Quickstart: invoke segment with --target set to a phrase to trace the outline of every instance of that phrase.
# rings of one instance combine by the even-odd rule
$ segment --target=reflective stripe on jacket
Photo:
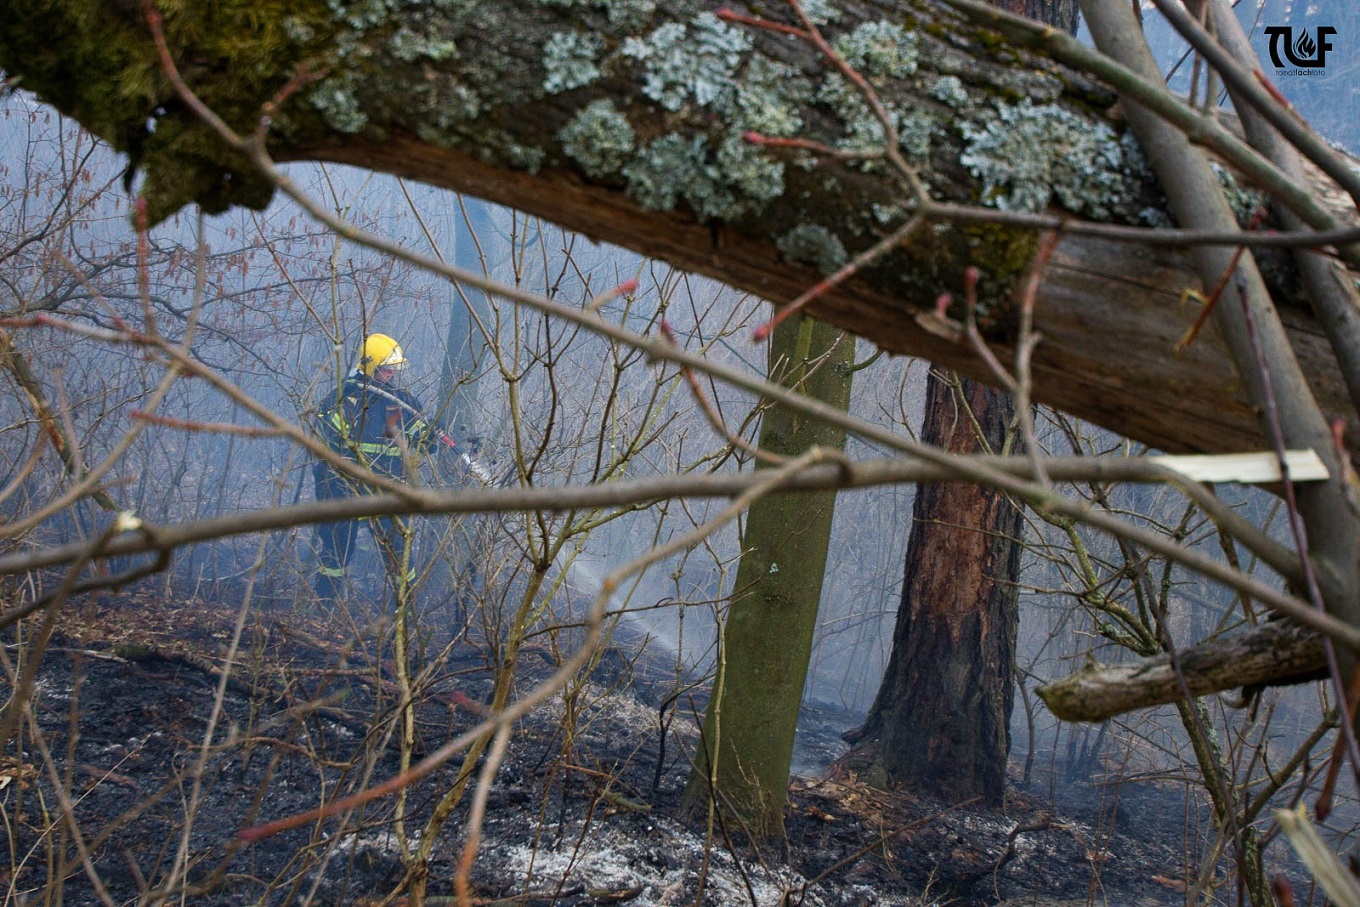
[[[403,437],[407,448],[418,453],[430,444],[436,433],[436,427],[416,415],[422,408],[418,400],[403,389],[370,378],[362,374],[348,376],[342,386],[338,401],[333,393],[325,396],[318,403],[320,430],[329,447],[340,455],[363,464],[377,472],[396,477],[402,474],[402,450],[396,438]]]

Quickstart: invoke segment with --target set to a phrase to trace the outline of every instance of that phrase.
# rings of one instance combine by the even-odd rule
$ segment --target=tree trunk
[[[798,714],[801,705],[820,600],[834,512],[835,491],[771,495],[756,501],[747,514],[741,547],[742,552],[724,632],[714,693],[705,716],[702,744],[684,796],[685,808],[693,814],[707,807],[711,793],[716,805],[756,837],[777,838],[783,836],[783,817]],[[837,329],[804,317],[786,320],[775,332],[769,352],[769,376],[831,406],[847,409],[852,379],[854,340]],[[814,446],[843,449],[846,432],[774,405],[762,417],[759,444],[764,451],[792,457]]]
[[[1069,34],[1075,34],[1078,26],[1079,10],[1076,0],[987,0],[990,5],[1014,14],[1028,17],[1054,26]]]
[[[489,328],[491,309],[482,290],[453,283],[450,287],[449,323],[441,372],[437,415],[459,442],[486,433],[478,424],[478,380],[480,370],[484,367],[487,339],[483,331]],[[454,226],[454,262],[457,267],[474,274],[484,274],[487,266],[487,250],[496,255],[495,238],[490,206],[476,199],[463,199],[460,209],[448,213]]]
[[[958,800],[980,797],[988,805],[1000,807],[1004,796],[1018,613],[1019,536],[1022,530],[1021,511],[1012,501],[993,489],[964,489],[919,484],[904,569],[903,596],[888,669],[865,728],[870,737],[850,759],[869,764],[870,778],[903,784],[918,793],[940,793]],[[1001,450],[1014,412],[1013,398],[960,378],[956,395],[933,369],[929,375],[922,438],[960,453]],[[1075,32],[1077,23],[1076,0],[990,0],[991,5]],[[941,557],[964,558],[964,569],[950,568]],[[910,741],[910,752],[893,745],[897,741]]]
[[[918,485],[907,552],[903,593],[886,674],[855,750],[846,761],[873,784],[896,786],[958,802],[979,798],[989,806],[1000,807],[1004,794],[1014,688],[1012,671],[1018,614],[1017,585],[1022,511],[1003,494],[962,483]],[[1000,450],[1015,407],[1009,395],[961,378],[957,394],[948,379],[930,372],[922,439],[958,452],[977,452],[984,444]]]
[[[905,198],[897,177],[885,167],[741,142],[748,130],[851,148],[876,129],[811,45],[768,30],[720,23],[699,0],[654,4],[432,4],[392,11],[313,2],[287,8],[232,2],[178,5],[165,21],[170,51],[203,101],[245,133],[256,129],[264,104],[303,70],[324,76],[300,86],[271,116],[270,149],[279,160],[322,159],[380,169],[498,201],[778,301],[792,299],[822,276],[817,265],[845,260],[903,222]],[[846,5],[825,32],[848,51],[902,121],[918,174],[934,197],[989,206],[1019,199],[1130,224],[1158,206],[1154,179],[1124,154],[1113,94],[1094,80],[998,39],[997,33],[927,0],[866,0]],[[1147,247],[1072,235],[1060,244],[1037,295],[1033,398],[1164,450],[1218,452],[1269,446],[1215,328],[1179,356],[1172,348],[1198,313],[1180,291],[1202,286],[1182,249]],[[153,215],[163,218],[191,200],[215,211],[232,204],[264,205],[273,190],[173,97],[137,4],[0,0],[0,67],[120,149],[147,174],[143,190]],[[869,338],[890,352],[912,354],[987,382],[991,375],[969,346],[930,331],[924,318],[942,291],[958,292],[967,265],[980,267],[998,356],[1010,355],[1011,288],[1028,263],[1034,235],[1021,229],[973,225],[932,228],[815,303],[816,317]],[[1284,313],[1291,342],[1324,412],[1346,415],[1352,452],[1360,430],[1325,336],[1305,306]],[[878,28],[888,38],[870,55],[860,38]],[[734,3],[737,11],[785,16],[781,9]],[[1099,200],[1111,186],[1122,201],[1105,207]]]
[[[476,484],[477,479],[457,457],[466,455],[483,461],[493,458],[484,456],[471,441],[488,435],[490,426],[480,425],[478,399],[480,374],[486,366],[487,338],[485,331],[491,328],[491,307],[483,291],[460,284],[449,284],[449,314],[435,415],[441,420],[460,447],[445,461],[443,480]],[[462,626],[474,610],[480,587],[477,539],[478,517],[462,516],[438,521],[443,528],[437,541],[440,554],[432,578],[435,594],[452,605],[455,626]],[[475,198],[463,198],[446,216],[452,227],[453,260],[457,267],[474,274],[485,274],[490,258],[499,253],[490,205]]]

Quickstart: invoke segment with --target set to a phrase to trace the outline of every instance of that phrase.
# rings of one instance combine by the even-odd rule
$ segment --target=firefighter
[[[425,420],[419,400],[396,383],[396,374],[408,366],[399,342],[386,334],[374,333],[365,337],[357,363],[338,390],[324,395],[317,407],[322,435],[332,451],[384,477],[402,479],[409,460],[446,436],[439,424]],[[411,536],[409,519],[385,517],[317,524],[317,571],[312,585],[319,602],[333,602],[344,596],[346,569],[351,558],[360,522],[366,522],[381,552],[388,577],[394,588],[408,587],[417,574],[411,561]],[[336,472],[328,463],[314,464],[315,498],[320,501],[372,492],[372,488]]]

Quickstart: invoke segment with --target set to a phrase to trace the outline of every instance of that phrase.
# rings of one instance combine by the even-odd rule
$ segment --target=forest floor
[[[396,796],[247,845],[236,836],[241,829],[294,815],[400,772],[390,652],[350,622],[267,607],[250,610],[210,748],[203,745],[238,612],[229,604],[159,602],[151,593],[133,593],[67,607],[37,671],[31,717],[21,730],[23,758],[0,761],[0,810],[6,842],[0,876],[3,903],[132,903],[163,898],[191,904],[379,904],[404,878],[403,852],[417,847],[435,804],[458,775],[457,757]],[[680,695],[666,655],[619,636],[569,706],[576,720],[564,734],[566,705],[560,695],[522,721],[490,791],[480,847],[469,873],[471,903],[516,905],[661,904],[756,905],[1153,905],[1185,903],[1185,865],[1199,860],[1203,819],[1182,788],[1146,783],[1067,782],[1044,794],[1015,790],[999,813],[874,790],[833,768],[852,716],[827,708],[807,708],[783,847],[752,850],[737,830],[675,819],[703,702],[700,688]],[[493,685],[490,648],[465,639],[427,663],[416,720],[417,759],[473,724]],[[470,789],[433,842],[429,878],[430,903],[454,904],[452,882],[465,841]],[[558,658],[551,646],[533,643],[521,653],[515,689],[522,693],[550,673]],[[70,799],[76,824],[61,821],[61,797]],[[24,663],[11,654],[6,665],[11,684]],[[178,859],[188,872],[165,889]],[[1233,904],[1237,894],[1227,885],[1216,897]]]

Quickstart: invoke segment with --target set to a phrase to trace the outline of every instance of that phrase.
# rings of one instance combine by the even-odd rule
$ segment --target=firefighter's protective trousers
[[[313,587],[318,600],[332,601],[344,597],[347,586],[347,569],[351,561],[361,522],[367,525],[381,554],[387,575],[394,585],[403,581],[409,586],[417,576],[412,560],[410,523],[402,518],[382,517],[321,523],[316,526],[317,569]],[[333,471],[327,464],[318,463],[314,465],[315,498],[319,501],[368,493],[369,489],[357,488],[355,483]]]

